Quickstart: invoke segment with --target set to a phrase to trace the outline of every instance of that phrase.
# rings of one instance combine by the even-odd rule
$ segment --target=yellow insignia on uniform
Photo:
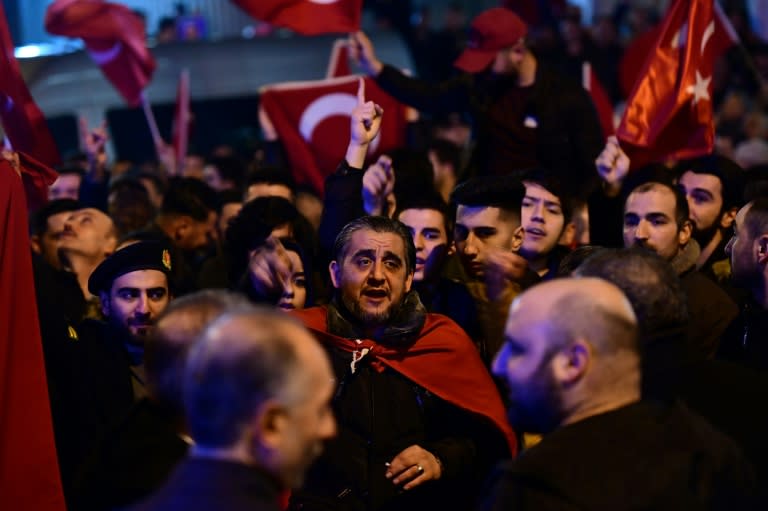
[[[166,249],[164,249],[162,255],[162,263],[165,268],[169,271],[171,271],[171,257],[169,251]]]
[[[68,333],[69,339],[75,341],[80,340],[76,331],[72,326],[68,326]]]

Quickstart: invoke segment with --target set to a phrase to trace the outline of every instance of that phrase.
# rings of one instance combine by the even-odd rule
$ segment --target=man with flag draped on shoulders
[[[336,237],[328,272],[336,294],[328,305],[293,312],[325,347],[333,364],[336,382],[333,404],[338,424],[338,436],[326,445],[324,452],[309,469],[302,487],[293,492],[290,509],[315,510],[380,510],[471,509],[483,480],[497,460],[516,454],[516,439],[507,422],[501,398],[470,337],[454,322],[445,316],[428,313],[412,287],[416,257],[411,232],[400,222],[381,216],[363,216],[349,222]],[[381,126],[382,109],[368,100],[353,118],[353,135],[345,158],[349,165],[357,165]],[[251,279],[264,287],[279,287],[290,265],[276,243],[255,252],[249,266]]]

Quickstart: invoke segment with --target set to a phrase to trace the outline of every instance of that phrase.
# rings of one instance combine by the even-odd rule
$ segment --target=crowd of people
[[[408,76],[379,60],[371,40],[362,31],[350,35],[350,51],[360,70],[398,100],[440,118],[423,149],[402,148],[368,162],[369,149],[388,113],[368,99],[361,79],[346,147],[321,196],[295,183],[276,139],[260,161],[248,165],[223,151],[204,159],[191,154],[179,176],[111,169],[105,155],[106,130],[82,125],[85,156],[61,169],[48,203],[29,217],[35,283],[57,451],[68,507],[73,510],[264,509],[316,510],[533,509],[764,509],[768,495],[768,417],[760,405],[768,392],[768,173],[738,157],[740,144],[721,143],[713,154],[634,169],[616,137],[604,138],[592,101],[580,85],[530,47],[531,28],[509,8],[485,10],[472,21],[466,47],[454,64],[462,73],[438,83]],[[472,121],[471,145],[455,144],[465,134],[455,112]],[[717,126],[735,126],[724,113]]]

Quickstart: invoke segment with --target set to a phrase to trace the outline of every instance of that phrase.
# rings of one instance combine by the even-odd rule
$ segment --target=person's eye
[[[465,227],[461,226],[457,226],[454,230],[454,237],[456,241],[461,242],[466,240],[468,236],[469,232]]]
[[[562,215],[562,211],[559,207],[555,206],[552,206],[547,208],[547,211],[552,214],[557,215]]]
[[[371,264],[371,260],[368,258],[359,258],[356,263],[358,267],[365,267],[370,265]]]
[[[306,287],[306,279],[303,277],[298,277],[293,280],[293,283],[295,286],[303,288]]]
[[[152,291],[148,292],[148,297],[153,300],[159,300],[163,299],[166,295],[166,294],[165,290],[155,290],[157,291]]]
[[[440,237],[441,236],[437,233],[429,232],[431,233],[425,233],[425,235],[424,235],[427,240],[434,241],[439,239]]]
[[[653,219],[651,222],[652,225],[657,226],[661,226],[666,224],[667,223],[666,220],[662,219]]]
[[[533,206],[533,203],[530,201],[528,201],[524,200],[521,205],[524,208],[528,208]]]

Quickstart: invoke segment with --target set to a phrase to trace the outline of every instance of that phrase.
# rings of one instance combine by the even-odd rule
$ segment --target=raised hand
[[[621,148],[616,137],[612,135],[608,137],[606,145],[595,161],[598,174],[605,183],[606,191],[609,195],[614,196],[618,194],[622,183],[629,171],[630,161],[627,155]]]
[[[383,63],[376,58],[374,48],[369,38],[362,32],[358,31],[350,34],[349,41],[349,50],[350,56],[364,72],[370,76],[375,76],[379,74],[383,67]]]
[[[372,215],[380,215],[389,213],[388,209],[394,198],[394,190],[395,178],[391,158],[386,155],[381,155],[378,160],[367,169],[363,176],[362,191],[363,205],[367,214]]]
[[[83,117],[79,117],[79,131],[82,148],[88,159],[92,171],[96,171],[103,170],[107,162],[106,144],[108,140],[106,121],[104,121],[96,128],[91,130],[87,120]]]
[[[377,104],[371,101],[366,101],[365,94],[365,81],[360,77],[358,86],[356,107],[351,111],[350,139],[347,154],[347,162],[351,167],[358,168],[362,168],[369,144],[379,133],[383,113],[383,109]]]
[[[285,249],[279,240],[270,236],[260,248],[254,251],[250,258],[248,269],[251,283],[260,295],[271,298],[280,296],[291,278],[293,267]]]

